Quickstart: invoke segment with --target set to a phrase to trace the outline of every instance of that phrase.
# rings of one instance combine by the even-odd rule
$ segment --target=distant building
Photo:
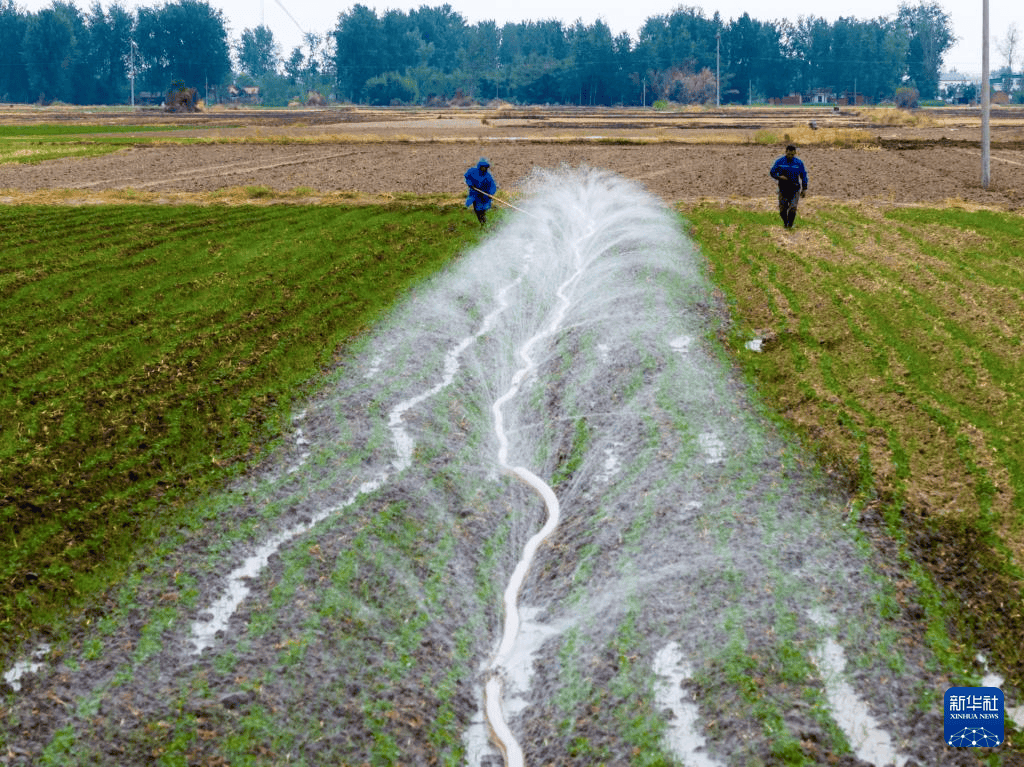
[[[980,76],[971,75],[952,70],[952,71],[939,73],[939,91],[941,92],[947,88],[966,87],[977,84],[980,80]]]
[[[992,90],[998,92],[1011,93],[1017,91],[1024,90],[1024,74],[1003,73],[998,75],[990,76],[990,83]]]
[[[820,88],[815,90],[810,94],[809,103],[814,104],[827,104],[832,103],[835,99],[833,92],[831,88]]]
[[[976,103],[980,87],[980,76],[963,73],[955,70],[939,74],[938,92],[946,103],[955,104],[967,104]]]
[[[165,100],[166,93],[143,91],[135,94],[135,104],[143,106],[162,106]]]
[[[261,104],[261,96],[259,87],[253,86],[239,86],[232,84],[228,89],[228,100],[234,103],[251,104]]]
[[[846,91],[836,97],[835,102],[836,106],[860,106],[866,103],[864,94],[859,92]]]

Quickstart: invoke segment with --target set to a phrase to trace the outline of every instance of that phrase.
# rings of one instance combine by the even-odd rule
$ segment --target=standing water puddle
[[[845,672],[847,663],[844,648],[828,635],[822,644],[812,652],[812,660],[823,678],[827,697],[835,720],[845,734],[858,758],[877,767],[902,766],[907,762],[907,757],[898,753],[889,734],[870,713],[866,703],[846,680]],[[834,629],[836,622],[833,618],[820,610],[811,610],[809,616],[814,623],[823,628]]]
[[[692,676],[692,668],[683,658],[678,643],[670,642],[658,652],[653,663],[653,670],[662,679],[656,688],[657,701],[660,707],[673,713],[673,718],[668,727],[667,737],[674,754],[688,767],[722,767],[721,763],[708,756],[704,750],[706,743],[700,732],[698,707],[689,697],[683,687],[683,682]]]

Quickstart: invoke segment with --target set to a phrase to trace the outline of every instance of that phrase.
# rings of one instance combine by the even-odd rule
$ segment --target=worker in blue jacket
[[[792,228],[795,221],[799,199],[805,196],[808,184],[808,178],[804,164],[796,155],[796,147],[791,144],[786,147],[785,155],[776,160],[770,171],[770,176],[778,181],[778,190],[779,212],[786,229]]]
[[[469,190],[466,202],[466,207],[472,206],[481,225],[486,224],[486,211],[491,208],[492,196],[497,192],[497,185],[490,171],[490,163],[486,157],[481,157],[477,165],[468,169],[464,175],[465,180]]]

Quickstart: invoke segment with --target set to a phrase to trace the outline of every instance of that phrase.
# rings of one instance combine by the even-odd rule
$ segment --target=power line
[[[280,0],[275,0],[276,3],[281,9],[296,26],[303,35],[304,41],[308,35],[308,34],[302,27],[299,23],[292,15]]]

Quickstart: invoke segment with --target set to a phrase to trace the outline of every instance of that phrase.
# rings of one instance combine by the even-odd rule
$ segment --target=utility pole
[[[130,40],[130,72],[131,94],[131,107],[133,111],[135,107],[135,91],[134,87],[135,79],[135,68],[134,57],[136,46],[133,40]]]
[[[720,29],[716,31],[716,107],[720,107],[720,43],[721,33],[720,35]]]
[[[990,98],[989,45],[989,0],[983,0],[983,39],[982,62],[982,98],[981,102],[982,108],[982,157],[981,184],[983,189],[988,189],[990,180]]]

